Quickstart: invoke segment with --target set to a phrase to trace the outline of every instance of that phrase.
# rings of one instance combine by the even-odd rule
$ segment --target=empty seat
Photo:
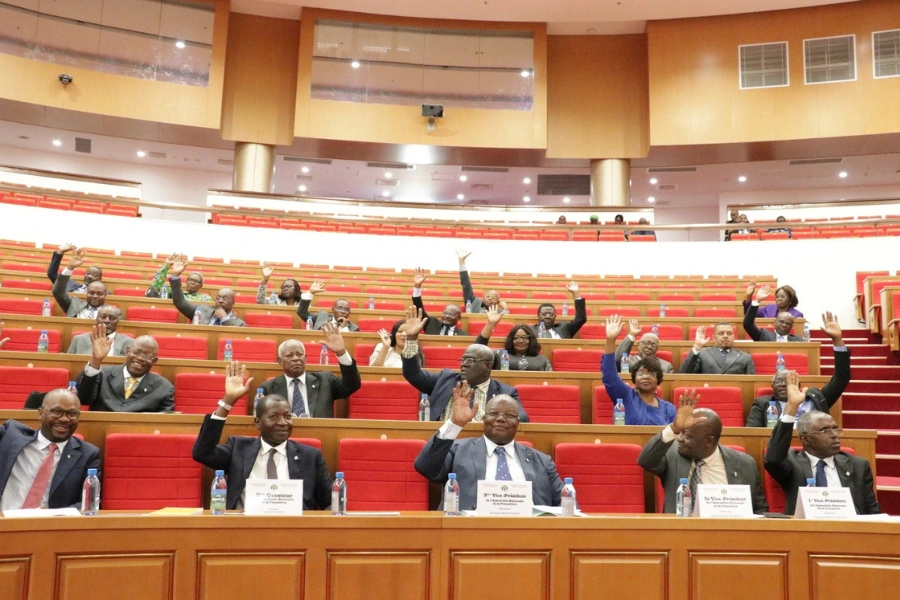
[[[733,302],[737,299],[735,294],[721,293],[700,293],[699,296],[699,301],[726,302]]]
[[[40,316],[42,312],[43,300],[28,300],[13,298],[0,298],[0,313],[23,315],[35,315]],[[51,308],[54,303],[51,299]]]
[[[249,327],[257,327],[276,328],[293,329],[293,313],[269,313],[247,312],[243,314],[243,319]]]
[[[694,312],[694,317],[702,317],[727,320],[737,316],[737,308],[726,308],[716,307],[714,308],[696,308]]]
[[[211,414],[215,409],[218,401],[224,394],[225,374],[185,373],[177,373],[175,377],[175,411],[187,414]],[[240,415],[247,414],[247,394],[234,403],[232,413]],[[255,389],[247,393],[255,395]]]
[[[38,264],[28,263],[8,262],[0,263],[0,269],[4,270],[37,273],[46,273],[46,267]]]
[[[515,386],[519,393],[520,400],[532,423],[564,423],[581,424],[580,403],[580,388],[576,385],[519,385]]]
[[[696,300],[694,294],[678,293],[659,293],[657,299],[661,302],[670,302],[674,301],[679,302],[692,302]]]
[[[172,358],[206,360],[208,359],[208,342],[205,337],[175,336],[171,336],[153,335],[159,347],[158,358]]]
[[[682,325],[668,324],[656,324],[657,334],[660,340],[684,340],[684,330]],[[650,331],[645,326],[641,334],[642,335],[648,332],[652,332],[652,325]]]
[[[601,323],[590,323],[583,325],[579,332],[581,339],[606,339],[606,333],[605,324]],[[619,340],[624,339],[628,334],[627,327],[623,327],[622,331],[618,337]]]
[[[365,288],[365,293],[371,294],[376,296],[393,295],[404,295],[403,288],[395,287],[372,285]],[[368,269],[368,271],[372,271],[372,269]]]
[[[397,319],[364,318],[362,318],[357,320],[357,324],[361,332],[377,332],[382,329],[390,331]]]
[[[647,293],[624,293],[616,292],[614,298],[617,302],[620,301],[626,301],[630,302],[635,301],[651,301],[651,295]]]
[[[776,372],[777,353],[753,353],[751,357],[755,366],[757,375],[774,375]],[[803,375],[809,373],[808,355],[799,353],[783,353],[786,368],[789,370],[794,370]]]
[[[144,297],[146,292],[146,288],[124,287],[115,287],[112,293],[114,295],[134,297]]]
[[[492,341],[497,342],[503,341],[516,324],[508,321],[501,321],[493,328]],[[470,319],[468,333],[473,336],[480,334],[487,322],[486,320],[471,320]]]
[[[406,381],[363,381],[360,389],[353,394],[349,407],[349,418],[357,419],[417,420],[420,393]],[[368,363],[368,355],[365,359],[364,365]],[[358,357],[356,362],[361,362]]]
[[[339,441],[337,471],[343,471],[348,488],[353,491],[348,495],[348,510],[428,510],[429,482],[413,469],[414,461],[425,444],[425,440],[405,439],[392,440],[384,439],[362,439],[346,438]]]
[[[551,300],[570,300],[570,295],[565,292],[552,292],[536,291],[531,294],[532,299]]]
[[[645,513],[644,496],[644,470],[636,463],[642,447],[635,444],[614,444],[560,443],[555,446],[554,458],[560,477],[572,477],[578,492],[577,500],[581,510],[587,512],[624,513]]]
[[[600,361],[603,354],[602,350],[592,350],[570,349],[554,348],[552,354],[552,364],[554,371],[575,372],[599,372],[600,368]]]
[[[459,361],[466,349],[464,346],[451,347],[441,346],[420,346],[426,359],[426,363],[429,369],[459,369]]]
[[[162,308],[150,307],[130,306],[127,310],[126,320],[131,321],[147,322],[166,323],[177,323],[179,311],[175,308]]]
[[[0,338],[8,337],[9,341],[3,346],[2,351],[26,352],[36,352],[38,347],[38,343],[42,330],[37,328],[33,329],[17,328],[4,328]],[[54,329],[48,329],[48,353],[59,353],[61,336],[59,331]]]
[[[0,366],[0,409],[7,409],[18,410],[22,409],[29,394],[34,391],[45,392],[60,388],[67,388],[70,380],[68,370],[63,368],[39,368]]]
[[[700,388],[690,387],[677,387],[673,389],[671,402],[678,406],[679,398],[687,391],[695,388],[699,396],[698,407],[711,409],[717,413],[724,427],[744,427],[742,392],[739,387],[726,387],[704,387]]]
[[[639,308],[618,306],[620,307],[601,307],[599,311],[599,316],[607,316],[618,315],[622,317],[641,317],[641,312]]]
[[[231,339],[233,350],[233,359],[245,362],[273,362],[276,360],[277,344],[275,340],[260,339],[246,339],[235,338]],[[218,342],[217,356],[219,360],[224,360],[224,350],[226,339],[220,338]]]
[[[3,279],[0,283],[3,288],[20,289],[31,290],[45,292],[50,292],[52,288],[52,284],[48,281],[35,281],[28,279],[24,280],[14,279]]]

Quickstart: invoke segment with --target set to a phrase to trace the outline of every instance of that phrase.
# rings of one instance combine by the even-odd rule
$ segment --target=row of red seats
[[[858,227],[823,227],[794,229],[790,235],[786,232],[767,232],[763,230],[751,233],[741,234],[731,234],[731,241],[751,241],[815,239],[850,238],[892,236],[900,236],[900,225],[894,224],[892,225],[885,225]]]
[[[139,211],[137,206],[127,205],[116,203],[53,197],[35,194],[11,193],[0,192],[0,203],[20,205],[62,210],[69,210],[81,212],[131,217],[139,217]]]

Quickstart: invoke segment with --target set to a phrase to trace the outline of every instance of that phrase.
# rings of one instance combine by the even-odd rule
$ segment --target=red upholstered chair
[[[522,405],[533,423],[564,423],[581,424],[580,405],[580,391],[578,385],[563,385],[556,384],[552,385],[516,385]]]
[[[34,273],[41,273],[46,272],[46,267],[37,264],[16,262],[4,262],[0,264],[0,269],[4,270]]]
[[[527,315],[536,317],[537,313],[537,308],[533,306],[511,306],[507,308],[511,315]]]
[[[405,294],[402,288],[398,287],[382,286],[376,285],[365,286],[365,293],[373,295],[377,298],[380,296],[393,295],[401,296]]]
[[[645,513],[644,496],[644,478],[643,469],[636,463],[642,447],[635,444],[616,444],[560,443],[555,446],[554,458],[560,477],[572,477],[578,493],[577,501],[581,510],[587,512],[620,513]]]
[[[679,341],[684,340],[684,330],[682,325],[668,324],[659,324],[657,328],[660,340],[677,340]],[[645,326],[642,331],[641,336],[645,333],[652,332],[652,323],[649,328]]]
[[[275,340],[239,339],[232,339],[233,355],[233,359],[248,362],[266,362],[270,363],[276,361],[277,351],[277,344]],[[226,339],[220,338],[218,344],[217,356],[219,360],[223,360],[224,356],[224,348]]]
[[[495,342],[500,342],[501,345],[509,333],[516,324],[508,321],[500,321],[494,328],[491,340]],[[483,320],[469,320],[469,334],[473,336],[479,335],[488,321]]]
[[[249,294],[235,293],[235,303],[240,304],[256,304],[257,296],[254,294]]]
[[[756,375],[774,375],[776,372],[777,353],[757,353],[751,355],[753,361],[756,368]],[[802,375],[809,375],[809,370],[808,357],[806,354],[794,353],[783,353],[787,370],[795,370]]]
[[[35,281],[28,279],[24,280],[12,279],[3,279],[0,283],[3,288],[31,290],[45,292],[50,292],[52,288],[52,284],[48,281]]]
[[[175,411],[187,414],[210,414],[215,408],[218,401],[224,394],[225,374],[189,373],[177,373],[175,379]],[[247,394],[234,404],[233,414],[247,415]],[[248,394],[255,396],[257,390],[253,389]]]
[[[755,399],[766,395],[772,395],[774,390],[770,387],[760,387],[755,390]]]
[[[773,477],[764,469],[763,478],[764,493],[769,507],[770,512],[784,513],[786,509],[786,497],[783,489]],[[857,453],[853,448],[841,446],[841,451],[851,454]],[[769,440],[763,442],[762,448],[763,456]],[[801,450],[802,446],[790,446],[794,450]]]
[[[614,298],[617,301],[627,302],[638,301],[651,301],[651,295],[647,293],[627,293],[616,292]]]
[[[293,329],[293,315],[290,313],[275,313],[247,312],[243,314],[243,319],[249,327],[279,328],[287,329]]]
[[[667,307],[666,313],[666,317],[674,317],[681,318],[689,316],[689,309],[680,307]],[[648,317],[660,318],[660,308],[653,308],[647,310]]]
[[[587,301],[601,301],[610,299],[610,293],[593,292],[581,293],[583,299]]]
[[[583,325],[579,332],[581,339],[606,339],[605,323],[588,323]],[[627,327],[623,327],[621,332],[617,339],[620,340],[624,339],[628,335]]]
[[[369,359],[377,344],[355,344],[353,356],[359,366],[364,366],[368,365]]]
[[[696,308],[694,312],[694,317],[703,317],[724,320],[732,319],[737,316],[737,308],[727,307],[728,308],[720,307],[710,307],[706,308]]]
[[[205,360],[208,358],[208,340],[204,337],[161,336],[154,334],[154,338],[159,346],[158,358],[175,358]]]
[[[659,293],[657,299],[661,302],[692,302],[696,300],[694,294],[677,293]]]
[[[39,340],[42,330],[38,328],[33,329],[5,328],[0,336],[0,338],[10,338],[1,351],[30,352],[36,352]],[[47,332],[49,341],[48,348],[49,353],[60,353],[60,331],[53,329],[48,329]]]
[[[34,391],[44,392],[60,388],[67,388],[69,380],[69,370],[62,368],[39,368],[0,366],[0,409],[9,409],[18,410],[22,409],[29,394]]]
[[[607,316],[618,315],[622,317],[641,317],[640,308],[618,306],[620,307],[601,307],[599,311],[599,316],[605,317]]]
[[[146,307],[132,306],[127,309],[126,320],[131,321],[147,322],[166,323],[177,323],[178,317],[178,310],[174,308],[164,308]]]
[[[0,298],[0,313],[23,315],[35,315],[40,316],[42,311],[43,300],[28,300],[13,298]],[[55,303],[51,298],[51,308]]]
[[[405,381],[363,381],[361,389],[354,393],[349,404],[349,417],[356,419],[417,420],[418,416],[418,405],[420,393]]]
[[[554,348],[552,355],[552,364],[554,371],[573,372],[590,372],[599,373],[600,367],[600,361],[603,354],[602,350],[586,350]]]
[[[396,301],[375,301],[375,310],[391,310],[400,311],[404,310],[408,307],[404,302]]]
[[[138,281],[144,279],[144,274],[136,272],[124,271],[104,271],[104,275],[109,279],[125,279]]]
[[[344,472],[348,488],[353,491],[348,495],[348,510],[428,510],[429,482],[413,469],[414,461],[425,444],[425,440],[405,439],[362,439],[346,438],[339,441],[337,471]]]
[[[326,291],[333,294],[350,293],[361,293],[361,286],[353,285],[338,285],[326,284]]]
[[[699,395],[700,399],[697,406],[714,410],[719,416],[724,427],[743,427],[744,421],[742,398],[742,393],[740,387],[677,387],[673,389],[671,401],[678,407],[678,398],[689,389],[695,389]]]
[[[321,450],[322,448],[322,443],[319,439],[315,438],[301,438],[291,437],[289,439],[298,443],[306,445]]]
[[[204,277],[204,285],[212,287],[230,287],[234,284],[232,278],[216,277]]]
[[[164,434],[133,434],[111,433],[106,436],[103,466],[102,507],[109,510],[153,510],[171,506],[202,507],[202,465],[192,459],[192,449],[196,439],[196,435]]]
[[[398,319],[365,318],[364,318],[360,318],[356,322],[361,332],[366,332],[377,333],[379,330],[384,329],[389,332],[394,324]]]
[[[531,294],[532,299],[549,300],[570,300],[571,296],[565,292],[552,292],[536,291]]]
[[[735,294],[719,293],[700,293],[699,296],[699,301],[726,302],[733,302],[737,299]]]
[[[146,288],[130,287],[120,287],[113,288],[112,294],[117,296],[140,297],[145,297]]]
[[[440,346],[420,346],[423,351],[428,369],[458,369],[459,365],[458,361],[462,356],[466,348],[463,346],[454,347]]]

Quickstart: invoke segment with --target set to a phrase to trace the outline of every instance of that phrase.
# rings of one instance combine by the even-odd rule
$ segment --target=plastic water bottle
[[[771,400],[767,409],[766,414],[766,423],[768,428],[774,428],[777,423],[779,419],[779,414],[777,409],[775,400]]]
[[[232,341],[226,338],[223,353],[223,357],[225,361],[229,361],[233,360],[233,350]]]
[[[460,514],[459,509],[459,485],[455,473],[449,473],[447,482],[444,487],[443,498],[444,512],[445,516],[456,516]]]
[[[49,338],[46,330],[42,330],[38,341],[37,348],[37,352],[42,353],[47,353],[49,350]]]
[[[776,365],[776,372],[784,371],[787,368],[783,354],[779,353],[777,355],[776,362],[775,367]]]
[[[68,385],[67,391],[76,395],[77,397],[77,388],[76,381],[70,381]]]
[[[466,299],[465,310],[466,313],[471,313],[472,309],[472,305],[471,300]]]
[[[509,354],[507,350],[502,350],[500,357],[500,367],[502,371],[506,371],[510,370]]]
[[[807,487],[816,487],[816,482],[815,478],[807,478]]]
[[[50,317],[52,314],[52,308],[49,299],[45,298],[43,302],[41,316],[46,317]]]
[[[328,366],[329,362],[329,355],[327,346],[323,345],[320,352],[320,357],[319,364]]]
[[[660,304],[659,315],[661,317],[665,317],[666,315],[666,305],[662,304],[661,306]]]
[[[368,302],[368,306],[369,310],[374,310],[375,308],[375,300],[374,296],[370,296]]]
[[[336,472],[332,490],[331,507],[332,515],[346,515],[347,511],[347,490],[343,472]]]
[[[422,393],[420,401],[418,407],[418,420],[421,422],[430,421],[430,402],[428,394]]]
[[[163,285],[160,289],[160,298],[163,299],[168,299],[169,295],[169,291],[167,287],[168,286]]]
[[[564,486],[561,492],[561,516],[566,517],[571,517],[575,515],[576,497],[576,491],[573,484],[573,479],[567,476],[564,480]]]
[[[625,425],[625,409],[623,401],[621,398],[618,398],[614,406],[613,411],[613,425]]]
[[[680,483],[676,493],[676,517],[691,517],[692,513],[692,497],[687,478],[680,478]]]
[[[97,469],[92,468],[87,470],[87,476],[84,482],[82,490],[82,505],[81,514],[86,516],[95,515],[99,512],[100,506],[100,496],[101,486],[100,481],[97,476]]]
[[[312,315],[307,318],[306,325],[306,330],[310,331],[313,330],[313,325],[314,323]]]
[[[216,470],[214,478],[211,485],[210,504],[210,515],[224,515],[226,510],[227,488],[227,484],[223,470]]]
[[[265,392],[263,387],[259,387],[255,396],[254,401],[254,414],[256,414],[256,410],[259,404],[265,396]]]
[[[568,316],[569,312],[569,307],[568,305],[565,301],[562,305],[562,316]]]
[[[192,322],[193,325],[200,325],[202,321],[202,317],[200,309],[199,308],[195,310]]]
[[[808,343],[811,339],[810,329],[808,323],[804,323],[803,337],[803,341]]]
[[[544,324],[542,320],[539,324],[538,329],[538,338],[545,338],[547,334],[545,325]]]
[[[659,326],[658,324],[654,324],[652,327],[651,332],[658,337],[659,337]]]
[[[630,366],[629,362],[630,356],[627,354],[623,354],[621,361],[620,368],[620,373],[630,373]]]

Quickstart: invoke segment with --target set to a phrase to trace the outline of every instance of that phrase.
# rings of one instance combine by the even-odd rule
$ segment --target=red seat
[[[390,331],[395,323],[398,319],[365,318],[364,318],[360,318],[357,322],[360,332],[372,332],[376,333],[380,330],[383,329]]]
[[[640,308],[626,307],[620,307],[601,307],[599,311],[599,316],[607,316],[618,315],[622,317],[641,317]]]
[[[666,312],[666,317],[681,318],[689,316],[689,309],[680,307],[667,307]],[[648,317],[660,318],[660,308],[653,308],[648,310],[647,313]]]
[[[459,369],[459,363],[457,360],[461,358],[466,348],[462,346],[455,347],[437,346],[421,346],[425,358],[428,369]]]
[[[644,471],[637,463],[637,458],[641,451],[641,446],[634,444],[616,444],[560,443],[555,445],[554,458],[560,477],[571,477],[578,493],[577,500],[581,510],[587,512],[618,513],[645,513],[644,496]]]
[[[571,296],[567,293],[563,292],[551,292],[537,291],[532,293],[531,298],[537,300],[537,299],[546,300],[569,300]],[[505,297],[509,294],[504,294]]]
[[[418,420],[418,406],[420,395],[418,391],[405,381],[363,381],[360,389],[352,395],[352,400],[349,404],[349,418],[356,419]],[[367,364],[368,356],[366,362],[361,364]]]
[[[130,306],[127,310],[126,320],[131,321],[165,323],[177,323],[179,311],[174,308],[164,308],[148,307]]]
[[[135,272],[117,271],[105,271],[104,276],[109,279],[118,279],[139,280],[143,280],[146,276],[142,273]]]
[[[673,301],[680,302],[691,302],[695,301],[695,296],[692,294],[666,293],[659,293],[657,299],[661,302],[669,302]]]
[[[202,465],[192,459],[192,449],[196,439],[196,435],[172,434],[139,434],[111,433],[106,436],[103,466],[102,507],[108,510],[153,510],[165,507],[202,507]]]
[[[733,302],[737,299],[735,294],[715,293],[710,293],[706,294],[702,293],[699,296],[699,301],[729,302]]]
[[[500,321],[494,328],[491,340],[496,341],[504,340],[509,333],[516,324],[509,321]],[[473,336],[480,334],[482,330],[487,323],[485,320],[469,320],[469,334]]]
[[[349,489],[348,510],[428,510],[429,482],[413,469],[414,461],[425,444],[425,440],[407,439],[362,439],[346,438],[339,441],[337,471],[343,471]]]
[[[636,235],[632,234],[629,238],[629,242],[656,242],[656,235]]]
[[[773,395],[773,389],[770,387],[760,387],[755,390],[754,395],[755,398],[758,398],[762,396],[769,395]]]
[[[405,303],[396,301],[375,301],[375,310],[390,310],[401,311],[405,310],[407,306]]]
[[[776,372],[777,353],[754,353],[751,356],[755,366],[757,375],[774,375]],[[785,364],[787,369],[796,371],[800,374],[809,374],[808,355],[797,353],[783,353]]]
[[[133,297],[145,297],[146,288],[122,287],[115,287],[112,293],[113,295]]]
[[[599,323],[589,323],[582,326],[579,333],[581,339],[606,339],[606,335],[605,324]],[[628,335],[627,327],[623,327],[622,331],[618,337],[619,340],[623,339]]]
[[[44,392],[60,388],[67,388],[70,380],[68,370],[63,368],[39,368],[0,366],[0,409],[9,409],[18,410],[22,409],[29,394],[34,391]]]
[[[714,308],[710,307],[711,308],[696,308],[694,312],[694,317],[701,317],[725,320],[731,319],[737,316],[737,308],[722,308],[718,307]]]
[[[11,339],[3,346],[2,351],[29,352],[36,352],[39,340],[42,330],[37,328],[33,329],[15,328],[17,329],[7,328],[2,331],[2,337],[7,337]],[[60,331],[53,329],[48,329],[47,332],[49,341],[48,348],[49,353],[60,353]]]
[[[373,285],[365,287],[365,293],[377,296],[392,295],[404,295],[404,291],[398,287],[393,287]]]
[[[594,292],[587,292],[581,294],[582,298],[588,301],[601,301],[610,299],[610,294],[606,293]]]
[[[42,312],[43,300],[29,300],[13,298],[0,298],[0,313],[23,315],[35,315],[40,316]],[[51,299],[51,307],[54,305]]]
[[[630,302],[635,301],[651,301],[651,295],[646,293],[620,293],[616,292],[614,299],[617,301],[626,301]]]
[[[580,403],[580,388],[576,385],[520,385],[516,385],[522,405],[528,414],[532,423],[564,423],[581,424]]]
[[[245,362],[263,362],[270,363],[276,360],[277,352],[276,348],[277,344],[275,340],[257,339],[246,339],[232,338],[233,355],[233,359]],[[217,356],[219,360],[224,360],[224,350],[226,339],[220,338],[218,342]]]
[[[171,336],[154,335],[153,337],[159,346],[158,358],[172,358],[208,360],[208,340],[204,337],[193,337]]]
[[[3,279],[0,283],[3,288],[20,289],[31,290],[45,292],[50,292],[52,288],[50,281],[33,281],[28,279],[24,280],[12,279]]]
[[[39,273],[46,273],[46,267],[37,264],[29,263],[5,262],[0,263],[0,269],[12,271]]]
[[[684,340],[684,331],[682,325],[666,324],[658,324],[657,327],[658,337],[662,340]],[[645,326],[641,334],[642,335],[648,332],[652,332],[652,324],[650,330]]]
[[[243,319],[249,327],[257,327],[276,328],[293,329],[293,315],[290,313],[261,313],[247,312],[243,314]]]
[[[552,364],[554,371],[575,372],[592,372],[597,373],[600,369],[600,361],[603,354],[602,350],[590,350],[554,348],[552,354]]]
[[[759,241],[758,233],[753,233],[741,234],[735,233],[730,236],[731,241]]]
[[[360,366],[368,365],[369,359],[376,345],[377,344],[358,344],[355,345],[353,353],[354,358]]]
[[[216,277],[204,277],[204,285],[214,286],[219,287],[231,287],[233,284],[233,280],[230,278]]]
[[[175,377],[175,411],[187,414],[208,414],[214,411],[218,401],[224,394],[225,374],[189,373],[177,373]],[[234,405],[232,413],[242,415],[247,414],[247,395],[240,398]],[[250,393],[255,397],[256,389],[251,389]]]
[[[235,304],[251,304],[255,305],[257,302],[257,298],[256,294],[249,294],[235,293]]]
[[[321,309],[330,310],[334,304],[335,300],[329,299],[322,299],[316,301],[315,306]],[[349,300],[345,299],[348,303],[351,309],[355,309],[359,308],[357,300]]]
[[[675,387],[672,394],[671,402],[678,407],[678,400],[682,394],[691,389],[695,389],[699,395],[698,407],[711,409],[717,413],[724,427],[744,427],[744,419],[741,388],[737,387]]]
[[[361,293],[361,287],[356,285],[332,285],[330,284],[326,286],[326,291],[332,294],[349,293]]]

